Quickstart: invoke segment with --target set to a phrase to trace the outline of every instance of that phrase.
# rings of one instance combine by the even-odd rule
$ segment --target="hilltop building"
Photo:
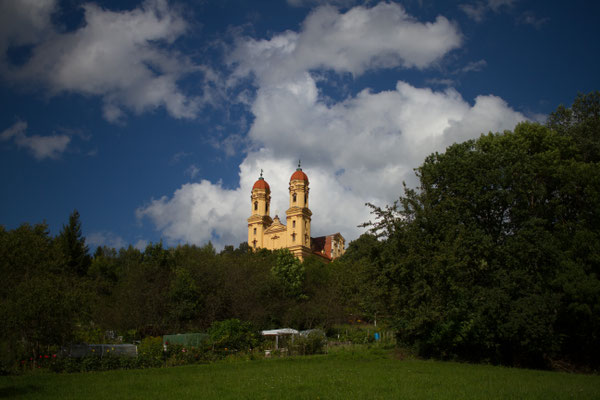
[[[307,176],[302,170],[299,163],[297,168],[290,178],[289,189],[289,207],[286,213],[286,224],[282,223],[278,216],[271,218],[270,213],[271,192],[270,187],[261,174],[251,190],[251,215],[248,219],[248,243],[251,248],[256,249],[263,248],[271,250],[286,248],[297,257],[302,260],[311,255],[319,256],[326,261],[330,261],[340,256],[344,253],[345,240],[340,233],[314,238],[310,237],[312,213],[308,206],[309,202],[309,181]]]

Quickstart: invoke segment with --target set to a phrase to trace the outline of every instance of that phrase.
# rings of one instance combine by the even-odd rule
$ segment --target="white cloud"
[[[484,18],[488,11],[492,11],[495,13],[500,13],[502,10],[511,8],[517,0],[488,0],[486,1],[478,1],[470,3],[463,3],[458,6],[467,16],[477,22],[482,22]]]
[[[434,22],[421,23],[406,13],[402,6],[394,3],[381,3],[372,8],[356,7],[343,14],[331,7],[321,7],[312,12],[304,21],[301,32],[286,31],[269,39],[257,40],[250,38],[241,38],[228,60],[237,66],[235,76],[245,76],[253,73],[263,83],[276,84],[287,77],[300,75],[307,71],[320,68],[331,69],[339,73],[350,73],[358,75],[369,69],[400,67],[411,68],[426,68],[452,50],[460,46],[462,37],[457,28],[443,16],[438,16]]]
[[[93,247],[106,246],[110,248],[118,249],[127,247],[127,242],[121,237],[111,232],[105,231],[100,232],[94,232],[90,234],[86,237],[86,242]]]
[[[88,95],[100,96],[104,102],[103,113],[107,120],[116,122],[124,118],[124,110],[130,110],[137,114],[163,107],[175,118],[194,118],[205,101],[210,101],[208,92],[202,97],[190,97],[179,88],[177,81],[186,75],[195,72],[211,73],[207,68],[196,65],[187,57],[172,49],[173,42],[188,30],[186,22],[178,12],[169,6],[166,0],[146,0],[138,8],[128,11],[114,12],[90,3],[83,4],[85,22],[84,26],[72,32],[62,33],[53,28],[50,21],[51,12],[54,8],[54,2],[42,2],[46,7],[36,7],[32,17],[27,10],[28,2],[3,2],[13,4],[2,19],[10,19],[14,16],[29,15],[28,26],[36,27],[31,35],[26,35],[22,29],[10,28],[9,44],[29,43],[34,45],[31,58],[23,65],[15,66],[4,60],[0,68],[5,79],[13,82],[28,83],[35,82],[44,85],[51,93],[72,92]]]
[[[431,78],[426,80],[426,83],[430,85],[437,86],[448,86],[448,87],[457,85],[457,82],[451,79],[443,78]]]
[[[66,149],[71,139],[68,135],[58,135],[44,136],[34,135],[26,136],[27,122],[19,121],[0,133],[0,140],[7,141],[12,139],[17,146],[28,149],[36,159],[41,160],[46,158],[57,159]]]
[[[524,13],[519,17],[518,22],[522,24],[532,25],[535,29],[541,29],[545,23],[546,24],[549,20],[549,18],[543,17],[538,17],[531,12],[529,11]]]
[[[226,244],[233,243],[241,238],[246,226],[244,219],[239,218],[241,208],[248,209],[242,200],[249,196],[240,196],[237,191],[228,190],[223,188],[220,183],[214,184],[202,179],[201,183],[186,184],[176,191],[171,199],[163,197],[143,207],[139,208],[136,212],[138,218],[149,217],[170,243],[176,242],[181,240],[192,243],[203,243],[216,238],[215,242]]]
[[[471,72],[477,72],[481,70],[487,66],[487,62],[482,59],[474,62],[469,62],[467,65],[460,69],[460,72],[464,73]]]
[[[258,95],[253,111],[256,119],[249,135],[261,150],[249,153],[240,167],[240,188],[232,190],[205,181],[183,185],[171,198],[164,197],[136,211],[139,218],[148,217],[170,242],[185,241],[200,244],[210,240],[218,246],[244,241],[247,235],[245,220],[250,214],[249,194],[261,168],[272,190],[272,217],[277,213],[283,217],[288,206],[288,184],[297,157],[301,157],[310,181],[310,206],[313,213],[312,236],[341,232],[347,239],[355,239],[363,230],[356,227],[370,218],[369,211],[363,203],[389,204],[402,194],[402,181],[415,185],[413,168],[421,164],[425,156],[435,151],[442,151],[449,144],[475,137],[482,133],[511,129],[525,117],[512,109],[500,98],[493,96],[479,96],[471,107],[453,88],[438,92],[399,82],[395,90],[376,93],[365,91],[356,96],[329,107],[315,98],[309,104],[303,96],[296,96],[303,91],[294,84],[287,94],[270,92]]]
[[[302,158],[304,170],[310,179],[310,207],[313,212],[312,236],[341,232],[350,241],[364,231],[356,226],[371,218],[364,203],[389,204],[402,194],[402,180],[413,186],[416,182],[413,171],[430,152],[443,151],[450,143],[476,137],[483,132],[511,129],[525,116],[511,109],[500,97],[479,95],[472,106],[452,87],[441,91],[415,87],[399,80],[394,89],[376,92],[367,89],[341,100],[323,99],[317,84],[323,70],[357,74],[369,69],[389,67],[426,68],[460,43],[460,34],[444,17],[438,17],[435,23],[421,23],[408,16],[399,5],[383,3],[370,9],[357,7],[342,15],[332,8],[320,8],[308,16],[300,32],[287,31],[268,40],[240,39],[230,58],[236,63],[235,78],[252,76],[257,87],[250,109],[254,118],[247,136],[250,150],[239,168],[240,188],[228,189],[205,180],[184,185],[171,196],[154,200],[137,210],[137,218],[149,218],[170,242],[185,241],[200,244],[210,240],[218,246],[246,241],[247,229],[245,221],[251,212],[249,198],[252,186],[262,168],[272,191],[272,215],[284,216],[288,206],[288,183],[298,158]]]
[[[322,5],[332,5],[342,7],[350,7],[360,2],[357,0],[287,0],[288,5],[295,7],[312,7]]]
[[[139,239],[134,245],[133,247],[141,251],[144,251],[148,245],[149,244],[147,240]]]
[[[477,22],[482,22],[484,17],[487,10],[486,5],[482,2],[477,2],[472,4],[467,3],[459,5],[459,8],[470,18]]]
[[[56,0],[20,0],[18,1],[4,1],[0,2],[0,58],[4,58],[6,51],[10,45],[19,46],[27,45],[37,43],[46,35],[52,31],[50,20],[52,14],[55,10],[56,4]]]
[[[192,164],[186,169],[185,173],[190,176],[191,179],[193,179],[197,176],[200,171],[200,170],[196,165]]]
[[[516,1],[517,0],[488,0],[487,3],[488,7],[494,11],[494,12],[498,12],[500,9],[504,7],[509,8],[513,6]]]

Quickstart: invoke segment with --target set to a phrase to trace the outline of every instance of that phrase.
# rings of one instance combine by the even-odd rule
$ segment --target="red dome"
[[[255,183],[253,187],[253,191],[255,189],[264,189],[270,191],[270,187],[268,183],[261,177]]]
[[[308,178],[307,176],[301,169],[297,169],[293,174],[290,179],[290,181],[295,180],[302,180],[308,182]]]

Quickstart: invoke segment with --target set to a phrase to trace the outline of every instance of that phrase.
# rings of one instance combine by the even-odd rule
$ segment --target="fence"
[[[60,352],[61,356],[66,357],[80,358],[91,355],[95,355],[100,357],[116,355],[117,356],[128,356],[133,357],[137,356],[137,346],[133,344],[77,344],[67,347],[63,347]]]
[[[164,335],[163,338],[163,345],[176,344],[191,347],[199,347],[205,343],[209,339],[209,335],[205,333],[190,333],[186,334]]]

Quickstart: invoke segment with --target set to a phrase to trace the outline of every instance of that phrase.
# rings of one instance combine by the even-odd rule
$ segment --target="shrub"
[[[222,352],[243,351],[247,351],[259,345],[261,338],[257,330],[248,322],[243,322],[237,319],[231,319],[213,323],[209,331],[212,344],[214,350]]]
[[[138,359],[140,367],[145,368],[159,367],[163,365],[163,348],[162,337],[147,337],[143,339],[138,347]]]
[[[324,348],[326,344],[326,337],[323,331],[319,330],[313,330],[306,335],[300,335],[295,337],[293,345],[290,346],[290,350],[292,354],[303,355],[319,354],[324,352]]]

